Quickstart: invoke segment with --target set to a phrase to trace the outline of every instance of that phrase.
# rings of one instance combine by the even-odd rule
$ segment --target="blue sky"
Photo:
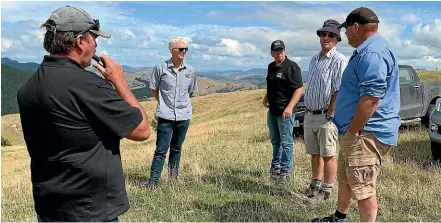
[[[113,36],[109,39],[98,39],[97,54],[107,54],[122,64],[132,66],[153,66],[171,57],[167,48],[169,40],[175,37],[182,37],[188,40],[190,49],[185,60],[198,70],[218,70],[264,68],[272,61],[269,51],[270,44],[273,40],[282,39],[287,47],[288,56],[299,64],[302,70],[307,70],[310,58],[320,50],[319,39],[314,32],[322,26],[324,20],[332,18],[342,22],[350,11],[361,6],[369,7],[376,12],[380,20],[379,32],[389,41],[395,50],[401,64],[409,64],[418,68],[441,69],[441,2],[269,2],[257,1],[251,2],[89,2],[1,2],[1,56],[24,62],[41,62],[43,55],[47,54],[42,47],[44,30],[39,27],[56,8],[67,5],[81,7],[100,20],[102,30],[106,31]],[[343,41],[337,45],[337,49],[349,57],[354,49],[348,45],[343,29],[341,34]]]

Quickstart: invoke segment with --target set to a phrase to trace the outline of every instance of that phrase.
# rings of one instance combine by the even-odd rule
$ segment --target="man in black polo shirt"
[[[110,34],[100,31],[99,21],[94,19],[86,12],[79,8],[66,6],[55,10],[43,25],[46,29],[43,47],[51,54],[45,56],[41,65],[18,92],[17,97],[24,137],[31,160],[31,177],[35,209],[39,221],[114,221],[130,208],[126,192],[120,153],[120,139],[125,138],[136,141],[143,141],[149,138],[150,132],[147,116],[126,83],[121,66],[106,56],[100,57],[104,65],[94,64],[106,79],[84,69],[90,65],[97,46],[96,39],[99,35],[108,39]]]
[[[293,140],[293,126],[295,117],[293,114],[293,110],[297,103],[303,91],[303,85],[300,67],[294,62],[287,58],[284,43],[280,40],[276,40],[271,45],[271,54],[274,59],[274,61],[268,65],[268,73],[266,78],[267,82],[267,92],[262,103],[265,107],[269,107],[269,111],[267,115],[267,120],[271,141],[273,148],[273,155],[270,172],[271,176],[275,179],[277,183],[285,183],[289,180],[289,176],[292,166],[293,153],[294,149]]]

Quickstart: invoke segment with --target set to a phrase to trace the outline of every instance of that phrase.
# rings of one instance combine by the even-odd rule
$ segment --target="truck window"
[[[400,68],[399,71],[399,83],[402,84],[406,84],[411,83],[415,80],[413,80],[413,76],[409,71],[407,68]]]

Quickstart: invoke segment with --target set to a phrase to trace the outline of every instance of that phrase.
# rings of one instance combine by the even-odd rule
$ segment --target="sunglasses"
[[[329,36],[327,37],[332,38],[336,37],[336,35],[332,33],[322,32],[318,33],[319,38],[320,37],[324,37]]]
[[[172,49],[177,49],[181,52],[188,52],[188,48],[174,48]]]
[[[350,26],[354,25],[356,23],[348,23],[346,24],[345,24],[344,28],[346,29]]]
[[[94,22],[95,23],[86,29],[82,31],[81,31],[74,36],[77,36],[81,34],[83,34],[90,31],[90,30],[94,30],[99,31],[100,28],[100,24],[98,19],[94,20],[96,19],[93,20]]]

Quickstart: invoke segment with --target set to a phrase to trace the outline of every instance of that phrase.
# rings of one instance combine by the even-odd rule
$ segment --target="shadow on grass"
[[[227,188],[231,190],[240,191],[246,193],[257,194],[255,193],[273,196],[280,196],[284,197],[291,196],[296,193],[295,192],[287,190],[284,186],[267,184],[258,180],[264,177],[261,172],[256,171],[238,170],[225,170],[225,172],[213,171],[208,173],[201,177],[204,182],[217,185],[221,185],[222,187]]]
[[[273,222],[277,221],[280,222],[307,221],[301,216],[305,214],[299,211],[294,211],[289,208],[289,204],[287,208],[285,205],[275,206],[268,202],[256,199],[246,199],[248,200],[236,201],[228,202],[224,204],[209,204],[205,203],[195,202],[193,204],[196,208],[201,209],[211,214],[211,221],[226,222],[266,222],[270,221]]]
[[[140,186],[140,183],[146,182],[148,180],[150,172],[132,171],[127,171],[125,174],[126,180],[134,185]]]
[[[430,146],[430,142],[427,137],[422,137],[414,136],[407,138],[403,138],[406,136],[402,136],[398,141],[397,147],[394,147],[390,153],[394,160],[394,161],[406,163],[414,163],[423,167],[427,167],[431,165],[432,161]],[[405,126],[400,128],[399,134],[412,134],[413,131],[421,131],[425,132],[427,129],[423,127],[417,126]]]

